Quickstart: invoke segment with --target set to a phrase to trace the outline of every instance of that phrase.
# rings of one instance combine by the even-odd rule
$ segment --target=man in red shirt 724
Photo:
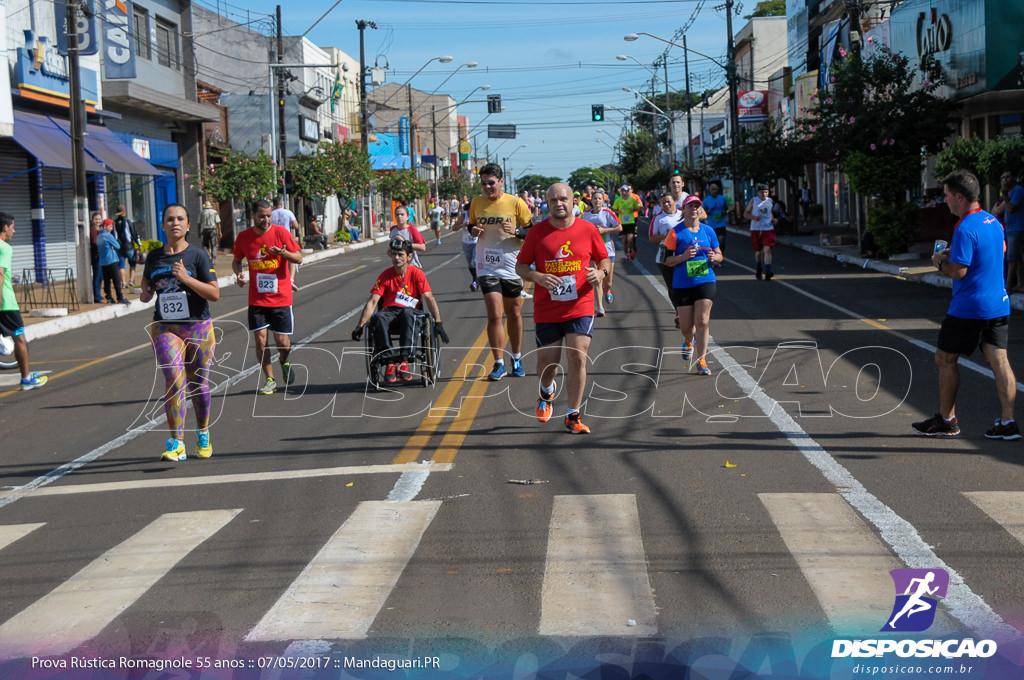
[[[234,244],[232,267],[240,287],[246,286],[249,277],[253,279],[248,296],[248,317],[249,329],[253,334],[264,377],[264,383],[259,389],[259,394],[272,395],[277,389],[267,343],[267,328],[273,332],[285,383],[290,385],[294,380],[289,361],[290,339],[294,326],[292,306],[293,299],[290,264],[301,264],[303,258],[299,246],[288,229],[272,223],[272,207],[268,200],[259,200],[254,203],[252,212],[253,226],[238,235]],[[241,268],[244,260],[248,265],[248,274]]]
[[[533,303],[535,320],[540,394],[536,412],[539,422],[548,422],[553,410],[551,402],[555,393],[555,380],[563,346],[566,350],[566,388],[568,403],[565,425],[572,434],[587,434],[591,430],[581,422],[579,413],[586,382],[587,353],[591,342],[594,319],[594,292],[608,275],[610,260],[601,236],[594,224],[573,215],[573,191],[567,184],[557,183],[548,188],[546,196],[550,217],[535,225],[528,233],[517,258],[516,275],[535,283]]]

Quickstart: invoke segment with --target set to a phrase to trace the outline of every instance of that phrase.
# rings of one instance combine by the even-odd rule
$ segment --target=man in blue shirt
[[[1007,357],[1008,325],[1010,305],[1002,274],[1002,229],[997,219],[979,206],[980,187],[976,176],[964,170],[958,170],[942,179],[946,203],[951,213],[959,217],[950,247],[934,254],[931,260],[939,271],[953,279],[953,299],[940,329],[935,358],[939,373],[940,412],[931,418],[911,425],[917,433],[928,436],[955,436],[961,433],[955,411],[955,402],[959,384],[958,358],[961,354],[967,356],[980,346],[994,374],[1002,414],[985,434],[987,438],[1009,440],[1022,438],[1014,418],[1016,379]]]
[[[703,208],[707,215],[707,223],[714,231],[718,239],[721,250],[724,254],[726,234],[728,201],[726,197],[721,193],[721,183],[717,180],[711,180],[708,185],[709,195],[703,199]],[[721,266],[720,262],[714,266]]]

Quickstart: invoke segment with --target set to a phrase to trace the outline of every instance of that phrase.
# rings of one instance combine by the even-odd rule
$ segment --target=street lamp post
[[[626,92],[633,92],[636,97],[638,97],[648,103],[660,116],[665,118],[668,122],[668,142],[670,158],[670,165],[672,162],[672,151],[675,147],[674,138],[674,131],[672,123],[672,118],[665,111],[661,109],[650,100],[640,93],[635,91],[628,87],[623,87],[622,90]]]
[[[448,55],[431,58],[406,81],[405,85],[407,89],[409,110],[408,131],[409,150],[410,160],[410,169],[414,168],[414,160],[415,156],[414,141],[413,103],[412,94],[411,81],[431,63],[436,60],[442,63],[450,63],[454,58]]]
[[[732,18],[733,0],[725,0],[725,10],[727,25],[727,58],[725,64],[708,55],[688,47],[646,32],[631,33],[623,37],[625,41],[636,41],[640,35],[644,35],[684,50],[684,52],[691,52],[707,59],[726,72],[730,96],[729,109],[731,136],[731,172],[733,176],[734,200],[736,207],[741,203],[740,188],[740,181],[738,175],[736,148],[739,132],[737,101],[738,97],[737,70],[735,60],[735,47],[732,30]]]
[[[669,121],[669,149],[670,163],[674,163],[675,159],[675,142],[672,127],[674,125],[671,107],[669,82],[667,68],[667,60],[661,59],[664,70],[664,76],[659,76],[657,72],[648,67],[631,55],[617,55],[616,59],[620,61],[632,60],[650,73],[655,78],[661,78],[665,86],[665,111]],[[689,86],[687,81],[687,97],[689,100]]]
[[[507,192],[511,184],[510,180],[507,173],[507,161],[519,150],[526,147],[528,144],[522,144],[511,152],[508,156],[504,157],[503,160],[502,169],[504,177],[504,187]]]

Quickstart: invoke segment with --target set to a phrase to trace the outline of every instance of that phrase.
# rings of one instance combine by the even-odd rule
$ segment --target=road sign
[[[516,128],[514,124],[490,124],[488,127],[488,138],[495,139],[516,139]]]

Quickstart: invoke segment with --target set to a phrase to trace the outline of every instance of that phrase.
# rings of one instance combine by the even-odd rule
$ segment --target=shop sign
[[[755,90],[753,91],[743,91],[738,94],[738,119],[742,122],[752,122],[766,118],[768,103],[767,91]]]
[[[929,15],[924,12],[919,13],[917,24],[917,51],[919,57],[949,50],[952,45],[953,37],[953,31],[952,22],[947,14],[938,15],[936,8],[930,8]],[[930,14],[930,20],[926,25],[926,19]]]
[[[318,142],[319,140],[319,128],[317,120],[303,116],[300,116],[300,138],[307,141]]]
[[[36,36],[35,31],[25,30],[25,46],[17,50],[17,60],[15,66],[15,84],[18,88],[34,91],[68,100],[70,95],[69,78],[65,60],[46,36]],[[89,69],[80,68],[82,91],[82,98],[90,104],[95,104],[98,98],[96,72]]]
[[[104,42],[104,74],[106,79],[132,79],[136,77],[135,44],[133,33],[129,28],[129,21],[132,15],[132,3],[128,0],[101,0],[103,6],[102,19]]]
[[[80,7],[76,14],[76,23],[72,32],[77,33],[79,54],[83,56],[97,54],[99,50],[96,30],[94,4],[92,0],[79,0]],[[68,53],[68,29],[66,25],[67,5],[66,0],[54,0],[54,12],[56,23],[57,48],[58,54],[66,56]]]

